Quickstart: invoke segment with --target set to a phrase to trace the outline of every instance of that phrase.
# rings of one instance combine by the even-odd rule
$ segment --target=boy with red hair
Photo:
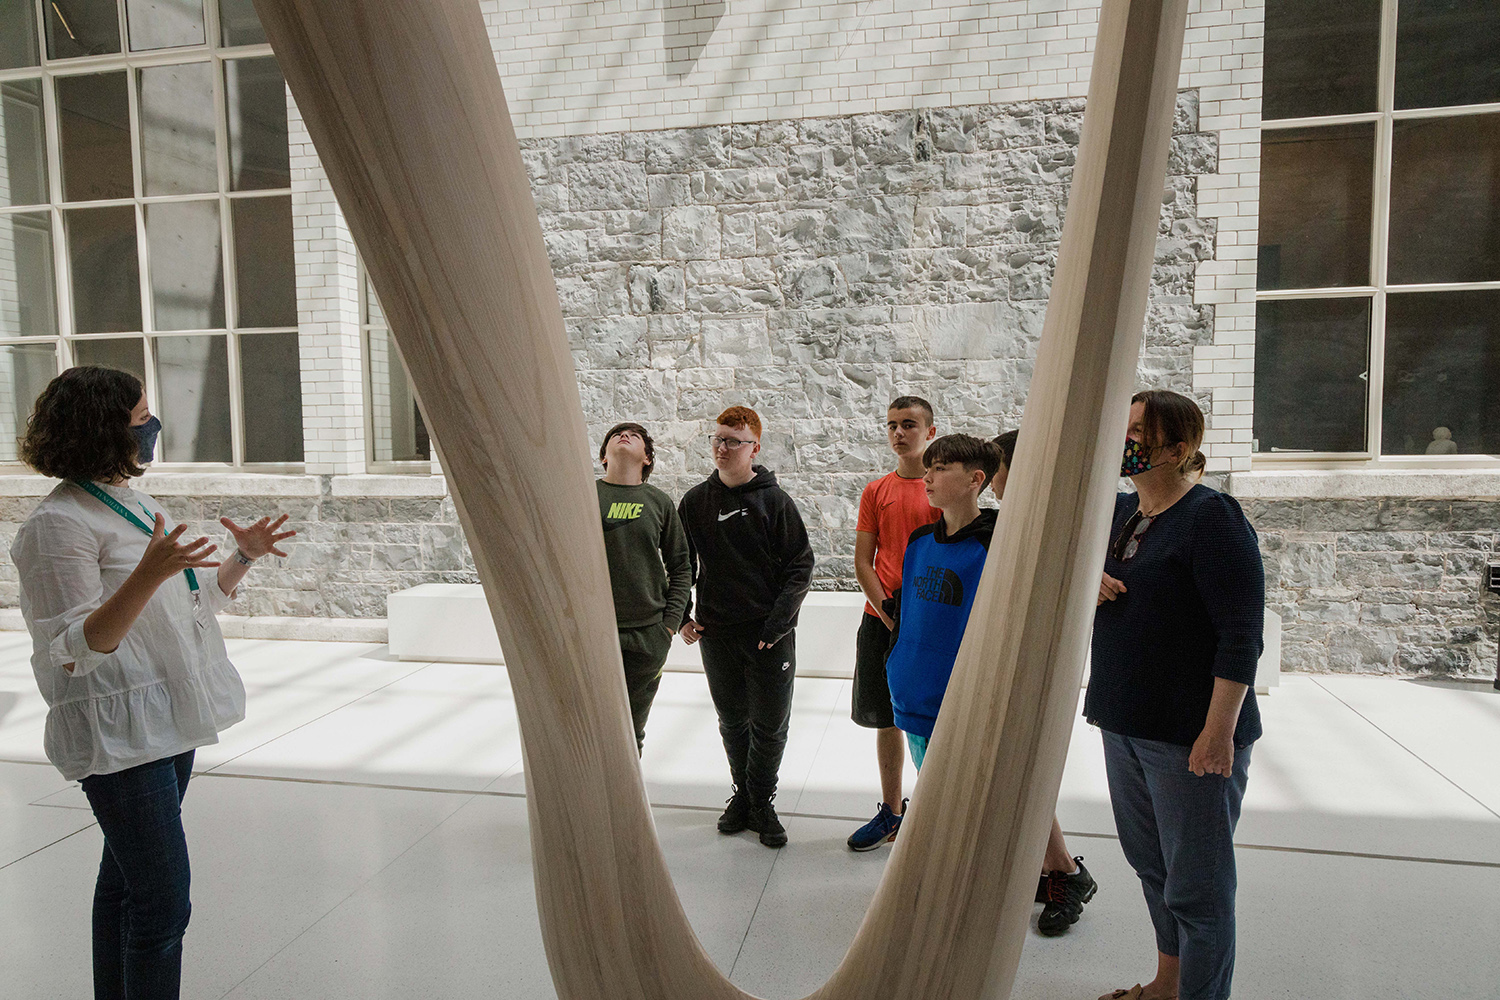
[[[769,847],[783,847],[788,838],[772,804],[789,726],[795,667],[795,627],[800,606],[810,586],[814,557],[799,511],[770,471],[753,463],[760,450],[761,420],[749,407],[733,406],[720,413],[709,442],[717,471],[682,497],[678,511],[688,539],[697,606],[690,604],[680,634],[687,644],[701,643],[702,659],[730,768],[734,791],[717,825],[720,833],[731,834],[750,829]]]

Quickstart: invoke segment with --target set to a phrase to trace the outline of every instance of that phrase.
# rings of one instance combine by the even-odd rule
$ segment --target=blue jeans
[[[106,839],[92,903],[94,1000],[175,1000],[179,997],[183,938],[190,916],[190,869],[180,807],[190,775],[195,752],[188,752],[111,774],[86,777],[80,782]]]
[[[1160,952],[1180,959],[1179,1000],[1229,1000],[1235,955],[1235,899],[1237,883],[1233,838],[1248,777],[1251,747],[1236,748],[1231,778],[1215,775],[1196,776],[1187,768],[1191,748],[1170,743],[1125,737],[1106,731],[1103,735],[1107,776],[1115,820],[1123,852],[1140,879]]]

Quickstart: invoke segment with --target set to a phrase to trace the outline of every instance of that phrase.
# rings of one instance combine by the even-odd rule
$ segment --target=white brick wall
[[[288,93],[288,121],[292,182],[292,198],[306,471],[315,474],[352,474],[366,471],[366,457],[363,380],[359,320],[357,257],[355,246],[297,108]]]
[[[1099,7],[1097,0],[1002,0],[956,4],[947,0],[737,0],[733,3],[695,0],[480,0],[519,135],[532,137],[640,130],[1086,95]],[[1214,342],[1194,351],[1195,390],[1212,399],[1207,451],[1210,472],[1247,471],[1250,465],[1263,0],[1196,0],[1190,8],[1180,86],[1200,89],[1200,129],[1220,133],[1219,174],[1199,180],[1199,213],[1218,220],[1218,255],[1198,270],[1196,301],[1215,306]]]

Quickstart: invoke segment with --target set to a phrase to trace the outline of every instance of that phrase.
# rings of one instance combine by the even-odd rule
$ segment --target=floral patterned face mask
[[[1125,446],[1121,469],[1121,475],[1125,477],[1133,477],[1141,474],[1153,468],[1153,464],[1149,461],[1147,449],[1139,442],[1133,439],[1127,439]]]

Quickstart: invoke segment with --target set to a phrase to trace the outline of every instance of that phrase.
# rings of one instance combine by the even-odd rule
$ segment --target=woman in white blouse
[[[189,919],[189,865],[180,809],[196,747],[217,743],[219,732],[244,718],[245,690],[227,654],[214,612],[227,605],[251,564],[294,534],[266,517],[246,528],[222,518],[238,547],[232,557],[219,562],[207,537],[182,542],[183,526],[174,527],[155,500],[127,485],[152,458],[160,422],[151,415],[139,380],[121,371],[81,366],[56,377],[39,398],[22,443],[22,458],[37,472],[63,480],[21,526],[10,553],[21,577],[21,608],[33,641],[32,669],[48,706],[44,750],[66,779],[80,781],[106,840],[93,903],[93,969],[96,1000],[172,1000],[179,996],[183,935]]]

